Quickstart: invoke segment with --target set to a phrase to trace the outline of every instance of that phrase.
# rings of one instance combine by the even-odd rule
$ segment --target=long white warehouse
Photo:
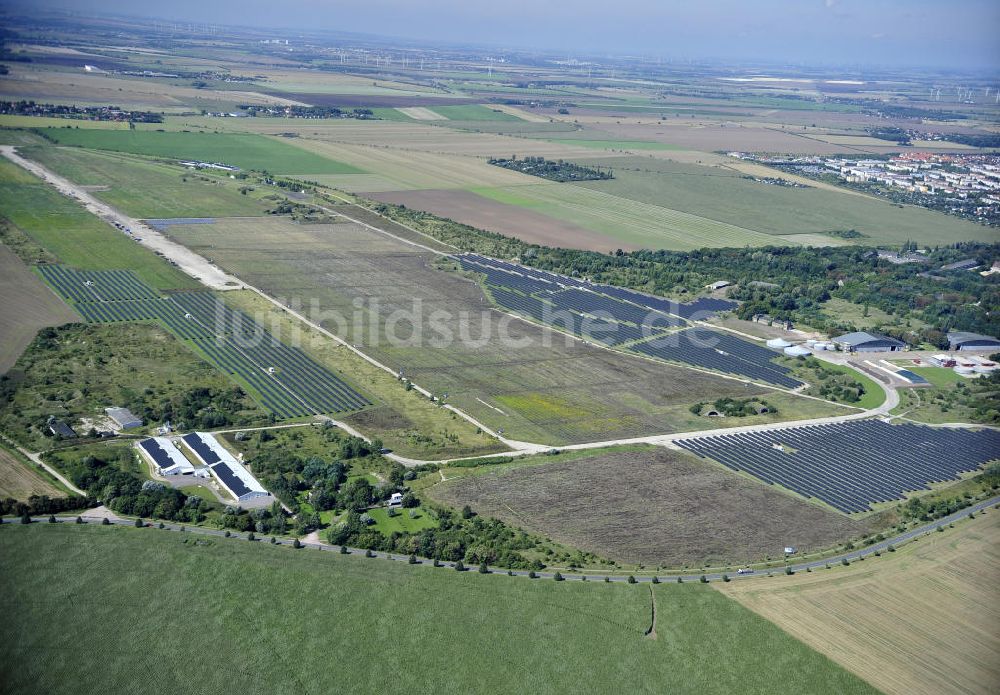
[[[185,475],[194,473],[195,468],[184,456],[169,439],[161,437],[152,437],[139,442],[137,447],[143,456],[152,463],[160,475]]]
[[[185,435],[181,439],[199,461],[208,467],[219,482],[233,497],[242,502],[271,496],[255,477],[211,434],[198,432]]]

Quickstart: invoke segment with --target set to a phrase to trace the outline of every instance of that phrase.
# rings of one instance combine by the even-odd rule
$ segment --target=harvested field
[[[420,121],[424,121],[445,120],[445,117],[425,107],[401,107],[396,110],[411,118]]]
[[[427,388],[511,438],[559,444],[719,426],[718,422],[692,415],[687,408],[695,401],[765,392],[761,387],[596,348],[490,309],[480,287],[467,279],[435,269],[436,255],[351,223],[303,226],[286,220],[220,219],[211,225],[173,225],[165,233],[282,301],[297,302],[327,328]],[[788,398],[807,406],[817,403],[769,391],[775,398]],[[792,403],[777,405],[781,412],[798,413]],[[559,400],[559,408],[547,407],[554,397]]]
[[[454,190],[430,190],[362,193],[366,197],[424,211],[478,228],[496,232],[535,243],[556,247],[570,247],[605,252],[619,248],[633,250],[641,247],[628,244],[618,244],[612,239],[579,226],[527,209],[502,203],[469,191]]]
[[[24,502],[32,495],[45,495],[53,498],[66,496],[66,491],[58,487],[32,468],[16,454],[0,445],[0,499],[13,498]]]
[[[532,465],[516,464],[484,468],[480,474],[449,480],[430,489],[433,498],[458,507],[467,504],[483,516],[493,516],[559,541],[624,563],[669,567],[737,564],[781,555],[784,546],[794,545],[804,551],[821,549],[864,533],[867,523],[854,521],[678,451],[648,448],[636,451],[612,452],[548,464],[544,457],[534,459]]]
[[[305,103],[315,106],[334,107],[387,107],[391,108],[420,107],[474,103],[473,99],[457,97],[437,96],[426,96],[418,94],[404,95],[379,93],[375,94],[333,94],[271,91],[268,96]]]
[[[4,373],[13,366],[17,359],[34,338],[40,328],[82,320],[79,316],[57,297],[9,248],[0,243],[0,296],[3,300],[0,304],[0,374]]]
[[[903,547],[898,551],[851,565],[778,579],[714,585],[727,594],[890,695],[935,695],[939,693],[994,693],[1000,683],[1000,593],[995,577],[1000,558],[1000,548],[996,541],[1000,528],[1000,512],[994,510]]]

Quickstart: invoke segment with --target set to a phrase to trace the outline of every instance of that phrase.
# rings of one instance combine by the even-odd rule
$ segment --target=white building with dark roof
[[[195,473],[195,467],[169,439],[162,437],[153,437],[138,442],[137,448],[142,456],[153,465],[159,474],[164,476],[177,475],[189,475]]]
[[[271,497],[270,493],[258,481],[211,433],[195,433],[185,434],[181,439],[187,447],[201,463],[207,466],[220,485],[238,501],[245,502]]]

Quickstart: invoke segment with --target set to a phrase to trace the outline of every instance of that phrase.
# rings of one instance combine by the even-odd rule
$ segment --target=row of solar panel
[[[690,303],[681,303],[660,297],[651,296],[634,290],[581,280],[552,272],[522,266],[477,254],[467,253],[457,258],[465,269],[488,273],[492,284],[504,284],[499,273],[519,274],[526,279],[513,280],[523,286],[516,288],[532,292],[546,288],[548,283],[557,283],[565,287],[590,290],[617,299],[633,303],[639,306],[686,318],[704,319],[716,313],[733,309],[737,306],[737,302],[712,298],[700,298]]]
[[[62,294],[76,302],[91,302],[148,299],[158,298],[158,293],[139,279],[132,271],[124,270],[84,271],[74,269],[61,265],[40,265],[38,270],[46,280]]]
[[[772,362],[776,353],[733,336],[701,327],[687,329],[670,334],[665,338],[634,344],[627,349],[649,356],[669,361],[679,362],[752,379],[792,389],[799,387],[802,383],[791,376],[788,368]]]
[[[58,291],[72,300],[75,292],[87,300],[74,304],[83,317],[90,322],[110,323],[128,321],[158,320],[180,338],[190,340],[220,369],[240,377],[257,392],[263,406],[285,418],[354,410],[367,406],[369,402],[332,372],[314,361],[298,349],[285,346],[247,315],[228,308],[217,298],[207,292],[180,292],[163,299],[133,275],[126,283],[120,271],[81,272],[59,266],[46,266],[43,271]],[[119,295],[130,294],[139,298],[123,301],[102,301],[93,297],[87,298],[84,277],[108,283],[121,281]]]
[[[844,423],[725,435],[711,435],[676,441],[678,445],[699,455],[711,458],[734,470],[747,472],[770,484],[778,484],[805,496],[821,500],[841,511],[852,513],[868,511],[872,504],[901,499],[908,493],[926,488],[933,483],[953,480],[1000,456],[1000,432],[989,430],[975,431],[908,424],[891,425],[878,420],[865,420]]]

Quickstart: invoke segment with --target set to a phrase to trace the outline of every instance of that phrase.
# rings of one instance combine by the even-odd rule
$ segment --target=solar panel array
[[[718,312],[734,309],[738,304],[733,301],[711,298],[701,298],[689,303],[680,303],[660,297],[650,295],[630,289],[591,282],[543,270],[523,266],[472,253],[467,253],[456,257],[464,269],[487,274],[488,284],[498,284],[523,289],[504,281],[511,274],[522,275],[522,280],[512,280],[524,286],[526,291],[532,292],[546,288],[548,284],[554,283],[569,288],[585,289],[651,309],[681,317],[705,319]]]
[[[79,271],[61,266],[41,266],[39,270],[56,290],[71,303],[88,322],[100,323],[157,320],[178,337],[192,342],[211,363],[224,372],[239,377],[258,393],[257,399],[265,408],[285,418],[300,417],[321,413],[338,413],[363,408],[371,403],[331,371],[313,360],[299,349],[284,345],[246,314],[229,308],[217,297],[207,292],[179,292],[163,298],[129,271]]]
[[[162,469],[170,468],[174,463],[155,439],[149,438],[139,442],[139,444],[153,459],[158,467]]]
[[[245,484],[231,469],[226,463],[217,463],[211,467],[212,472],[219,477],[230,491],[239,499],[252,492]]]
[[[190,433],[182,436],[183,441],[200,457],[205,464],[209,466],[213,465],[221,460],[214,450],[203,441],[198,433]]]
[[[771,362],[777,354],[768,349],[722,332],[698,327],[675,332],[662,339],[656,339],[631,345],[628,349],[645,355],[723,372],[793,389],[802,386],[802,382],[792,377],[788,368]]]
[[[148,299],[154,299],[159,296],[155,290],[144,283],[132,271],[124,270],[86,271],[77,270],[60,265],[42,265],[37,267],[45,279],[62,294],[77,302],[110,301]]]
[[[1000,456],[1000,432],[989,430],[976,431],[909,424],[892,425],[879,420],[863,420],[850,422],[735,434],[709,435],[674,441],[677,445],[701,456],[713,459],[734,470],[748,473],[769,484],[777,484],[807,497],[818,499],[843,512],[854,513],[869,511],[872,504],[902,499],[906,493],[927,489],[933,483],[956,480],[961,474],[973,471]]]

